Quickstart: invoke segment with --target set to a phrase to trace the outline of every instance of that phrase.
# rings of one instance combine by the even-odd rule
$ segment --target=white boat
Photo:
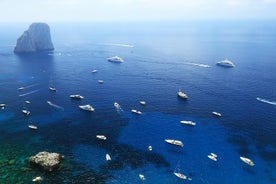
[[[143,174],[139,174],[139,178],[143,181],[145,180],[145,176]]]
[[[179,172],[174,172],[174,175],[181,179],[187,179],[187,176]]]
[[[227,59],[225,59],[225,60],[217,62],[216,64],[219,66],[228,67],[235,67],[234,63]]]
[[[217,161],[217,157],[211,154],[207,156],[209,157],[208,158],[214,161]]]
[[[107,58],[107,61],[111,62],[120,63],[124,62],[124,61],[121,57],[117,56],[115,56]]]
[[[177,93],[178,97],[179,97],[183,99],[188,99],[188,98],[187,94],[183,93],[179,88],[179,91]]]
[[[132,108],[131,112],[136,114],[141,115],[142,113],[143,112],[133,109]]]
[[[245,163],[251,166],[254,166],[255,165],[253,161],[251,159],[244,157],[240,157],[241,160]]]
[[[94,73],[97,73],[97,70],[95,69],[90,72]]]
[[[148,150],[151,151],[152,151],[152,146],[150,146],[152,145],[148,146]]]
[[[222,115],[220,113],[213,111],[212,114],[216,116],[221,117]]]
[[[209,154],[215,157],[217,157],[217,154],[213,153],[211,153]]]
[[[99,84],[103,84],[105,82],[102,80],[98,80],[98,81]]]
[[[96,135],[96,138],[103,140],[106,140],[108,138],[106,136],[102,135]]]
[[[49,87],[49,90],[52,91],[56,91],[56,88],[52,87]]]
[[[142,105],[146,105],[146,102],[144,101],[140,101],[141,106]]]
[[[165,139],[165,143],[166,142],[170,144],[179,146],[183,147],[184,145],[182,142],[182,141],[171,139]]]
[[[25,102],[26,104],[30,104],[31,102],[27,100]]]
[[[0,104],[0,108],[3,109],[5,109],[6,104]]]
[[[30,111],[23,109],[22,111],[25,115],[29,115],[30,113]]]
[[[94,109],[91,105],[87,104],[88,105],[79,105],[79,109],[80,108],[87,111],[94,111]]]
[[[38,177],[35,177],[31,180],[34,182],[39,182],[43,180],[44,179],[40,176],[36,176]]]
[[[111,159],[110,155],[108,154],[106,154],[106,161],[110,161]]]
[[[84,97],[78,94],[74,94],[76,95],[70,95],[70,98],[77,99],[84,99]]]
[[[191,121],[180,121],[180,123],[188,125],[195,126],[197,124],[195,122]]]
[[[119,110],[121,109],[121,106],[118,104],[120,103],[114,102],[114,107]]]
[[[17,89],[22,90],[25,88],[22,86]]]
[[[34,125],[30,124],[32,125],[28,125],[28,126],[30,129],[34,129],[34,130],[38,129],[38,127]]]

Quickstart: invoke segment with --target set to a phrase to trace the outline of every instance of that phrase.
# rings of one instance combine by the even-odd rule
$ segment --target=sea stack
[[[50,30],[49,26],[45,23],[32,23],[29,27],[29,29],[25,31],[24,32],[17,40],[17,43],[15,49],[14,47],[14,52],[17,53],[26,53],[40,51],[45,51],[54,50],[54,49],[51,38]]]

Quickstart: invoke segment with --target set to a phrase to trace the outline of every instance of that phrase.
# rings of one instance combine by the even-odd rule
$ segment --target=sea
[[[0,184],[18,184],[33,183],[32,179],[38,176],[43,177],[40,183],[71,184],[178,184],[182,183],[205,184],[276,184],[276,26],[274,20],[237,20],[196,21],[78,22],[48,22],[55,50],[51,52],[41,52],[26,54],[15,54],[13,50],[19,37],[29,26],[32,22],[0,23],[0,104],[6,104],[0,111]],[[59,169],[49,173],[30,164],[27,159],[41,151],[56,152],[64,156]],[[226,58],[234,63],[235,67],[229,68],[215,65]],[[165,139],[182,140],[184,147],[168,144]],[[108,57],[119,56],[125,61],[122,63],[107,62]],[[94,112],[83,111],[78,105],[93,105]],[[244,157],[251,159],[255,165],[250,167],[239,158]],[[177,96],[179,89],[188,95],[187,101]],[[85,99],[70,99],[71,94],[81,94]],[[175,171],[187,176],[185,180],[174,176]],[[194,121],[196,126],[181,124],[180,121]],[[217,154],[217,162],[207,158],[212,153]],[[97,139],[95,135],[106,135],[106,140]],[[31,112],[28,117],[22,112],[22,108]],[[141,115],[132,113],[132,109],[142,111]],[[37,130],[28,129],[29,124],[37,126]],[[221,117],[213,115],[213,111],[221,113]],[[106,154],[110,154],[111,160],[106,161]],[[119,109],[114,107],[114,101],[120,105]],[[54,87],[57,91],[51,91],[48,87]],[[147,105],[141,105],[139,101],[145,101]]]

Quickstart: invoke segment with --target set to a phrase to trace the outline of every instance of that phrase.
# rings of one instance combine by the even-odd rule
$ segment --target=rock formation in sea
[[[29,27],[29,29],[25,31],[24,32],[17,40],[17,43],[15,49],[14,47],[14,52],[17,53],[23,53],[41,51],[54,50],[53,44],[51,38],[50,30],[49,26],[45,23],[32,23]]]
[[[57,153],[51,153],[44,151],[42,152],[40,152],[33,156],[29,157],[29,162],[34,165],[41,167],[44,170],[48,172],[51,172],[59,167],[62,159],[64,157],[61,154]]]

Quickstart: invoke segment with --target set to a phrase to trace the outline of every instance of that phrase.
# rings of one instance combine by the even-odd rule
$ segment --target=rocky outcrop
[[[50,50],[54,50],[54,49],[51,38],[50,30],[49,26],[45,23],[32,23],[29,27],[29,29],[22,34],[17,40],[17,43],[15,49],[14,47],[14,52],[17,53],[23,53],[41,51]]]
[[[40,152],[34,156],[32,156],[29,158],[29,162],[34,165],[36,165],[40,167],[44,170],[48,172],[51,172],[59,167],[62,159],[64,157],[61,154],[57,153],[51,153],[44,151],[42,152]]]

